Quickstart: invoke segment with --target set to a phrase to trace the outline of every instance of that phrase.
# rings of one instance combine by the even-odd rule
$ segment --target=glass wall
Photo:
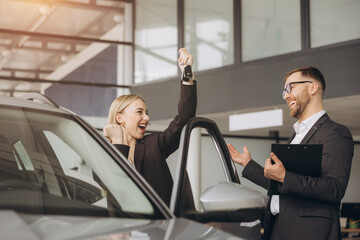
[[[185,0],[184,23],[185,46],[193,54],[195,61],[193,67],[195,71],[199,71],[234,64],[234,39],[233,16],[233,0],[225,0],[221,1],[213,0],[199,0],[195,1],[191,0]]]
[[[177,76],[177,54],[178,50],[177,43],[178,38],[177,31],[177,0],[136,0],[135,41],[135,65],[134,82],[139,83],[168,77]]]
[[[58,104],[88,119],[94,126],[102,128],[106,123],[109,107],[114,98],[121,94],[128,93],[128,88],[133,82],[133,4],[118,0],[76,1],[22,1],[0,0],[0,95],[18,96],[28,92],[39,92],[45,94]],[[125,86],[124,88],[115,86]]]
[[[247,61],[269,57],[302,50],[301,49],[301,29],[300,6],[300,0],[242,0],[241,11],[242,48],[242,61],[246,62]]]
[[[360,38],[360,1],[356,0],[317,0],[315,1],[310,1],[310,32],[311,46],[312,48],[341,42]]]
[[[360,30],[359,26],[360,20],[360,2],[356,0],[326,0],[310,1],[310,7],[303,10],[304,16],[301,15],[301,0],[240,0],[240,9],[234,9],[234,0],[184,0],[184,9],[178,9],[178,0],[138,0],[136,4],[135,51],[135,83],[139,83],[176,76],[177,72],[176,56],[178,45],[178,31],[184,38],[184,47],[188,48],[194,57],[194,71],[202,71],[235,64],[236,51],[238,45],[241,50],[240,61],[246,62],[302,51],[302,39],[306,37],[301,34],[302,24],[304,24],[305,30],[309,31],[312,48],[360,38]],[[240,16],[239,27],[234,31],[234,13]],[[184,29],[178,29],[177,16],[183,16],[183,23]],[[309,10],[310,30],[305,22],[301,22],[302,17],[306,17]],[[240,42],[234,42],[237,31],[240,35]]]

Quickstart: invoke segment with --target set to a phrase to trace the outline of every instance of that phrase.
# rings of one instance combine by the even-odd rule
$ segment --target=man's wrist
[[[252,160],[250,159],[248,160],[244,160],[242,166],[244,167],[248,166],[246,165]]]

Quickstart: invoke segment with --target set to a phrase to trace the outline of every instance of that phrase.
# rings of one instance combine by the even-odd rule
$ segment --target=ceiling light
[[[118,14],[114,15],[113,18],[114,22],[118,23],[118,24],[123,22],[124,21],[123,16],[124,15]]]
[[[47,6],[48,5],[44,5],[39,8],[39,12],[44,15],[49,15],[49,14],[51,11],[51,7]]]
[[[8,59],[12,56],[12,54],[11,50],[7,49],[4,49],[1,53],[1,56],[2,54],[3,58]]]
[[[229,116],[229,131],[235,131],[252,129],[269,127],[282,126],[283,124],[283,110],[281,109],[274,109],[276,110],[272,110],[241,114],[233,115]]]
[[[61,62],[67,62],[69,60],[70,56],[65,54],[63,55],[61,55],[60,58]]]

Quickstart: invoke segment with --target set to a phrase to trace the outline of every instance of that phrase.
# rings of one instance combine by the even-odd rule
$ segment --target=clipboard
[[[282,162],[286,170],[289,171],[306,176],[317,177],[321,177],[321,165],[323,146],[322,144],[272,144],[271,150]],[[270,187],[270,194],[279,194],[278,186],[278,182],[271,180]]]

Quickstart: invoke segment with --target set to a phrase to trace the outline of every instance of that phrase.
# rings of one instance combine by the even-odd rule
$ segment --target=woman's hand
[[[107,124],[103,129],[104,136],[106,137],[110,140],[112,144],[120,144],[129,145],[127,136],[126,131],[123,126],[116,124]]]
[[[183,73],[184,67],[188,65],[192,66],[193,62],[193,56],[188,52],[186,48],[183,48],[179,49],[179,56],[178,61],[179,67]]]

